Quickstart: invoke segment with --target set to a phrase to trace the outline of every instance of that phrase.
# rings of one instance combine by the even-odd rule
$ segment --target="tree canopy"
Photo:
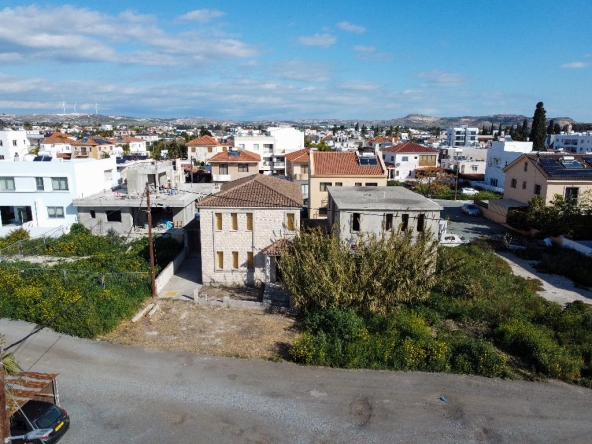
[[[546,113],[543,102],[538,102],[534,113],[532,127],[531,126],[530,138],[533,143],[533,151],[545,151],[545,143],[547,131],[546,120]]]

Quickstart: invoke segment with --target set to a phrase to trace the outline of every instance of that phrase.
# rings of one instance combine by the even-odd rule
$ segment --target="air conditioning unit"
[[[400,163],[396,163],[395,166],[396,167],[400,167]]]

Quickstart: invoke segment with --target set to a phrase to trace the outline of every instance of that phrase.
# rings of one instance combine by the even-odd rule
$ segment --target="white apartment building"
[[[447,129],[447,144],[452,147],[459,146],[470,146],[477,145],[478,141],[479,129],[470,127],[464,125],[459,127],[451,127]]]
[[[297,151],[304,148],[304,133],[291,127],[272,127],[267,130],[268,135],[238,136],[234,136],[234,146],[260,155],[261,159],[259,166],[259,172],[268,175],[285,175],[286,164],[285,163],[285,155],[291,152]]]
[[[523,154],[528,153],[532,151],[533,143],[529,142],[505,141],[495,141],[491,143],[491,148],[487,150],[487,157],[484,182],[485,188],[498,192],[504,192],[505,173],[503,169]]]
[[[54,132],[53,134],[43,139],[40,143],[39,155],[43,155],[53,157],[59,157],[70,158],[72,154],[72,144],[75,140],[75,138],[61,132]]]
[[[24,156],[28,154],[31,148],[30,142],[27,136],[27,132],[24,130],[15,130],[8,129],[0,131],[0,160],[20,160],[24,158]]]
[[[580,154],[592,153],[592,131],[588,131],[583,133],[559,134],[550,136],[548,145],[554,150],[560,150]]]
[[[461,174],[469,176],[482,176],[485,174],[486,166],[486,161],[488,150],[480,148],[463,147],[459,148],[445,147],[440,150],[442,155],[440,162],[440,165],[443,169],[456,172],[457,170]]]
[[[118,177],[115,157],[98,160],[77,160],[71,161],[56,159],[48,162],[30,161],[0,161],[0,206],[1,222],[0,235],[4,236],[14,229],[21,226],[31,231],[31,235],[38,235],[45,232],[49,229],[61,226],[67,228],[77,221],[77,210],[73,205],[73,199],[109,190],[118,183]]]

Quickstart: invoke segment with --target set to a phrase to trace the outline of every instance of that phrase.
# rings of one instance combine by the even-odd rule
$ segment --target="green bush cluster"
[[[562,275],[567,277],[575,283],[584,287],[592,287],[592,257],[587,256],[571,249],[558,247],[545,248],[545,253],[536,267],[537,270],[545,273]]]
[[[80,256],[78,260],[50,266],[20,262],[0,262],[0,317],[24,320],[40,324],[52,321],[51,327],[57,331],[77,336],[91,338],[112,331],[121,320],[132,316],[151,293],[147,244],[147,240],[139,240],[123,245],[121,238],[116,235],[104,236],[94,236],[82,225],[74,224],[69,234],[53,239],[42,240],[37,246],[47,254],[54,256]],[[175,256],[183,246],[171,239],[159,238],[155,241],[162,268],[166,265],[165,261]],[[39,243],[39,239],[27,241]]]

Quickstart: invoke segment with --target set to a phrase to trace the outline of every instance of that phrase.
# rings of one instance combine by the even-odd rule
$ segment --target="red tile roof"
[[[382,143],[389,142],[391,141],[382,136],[378,136],[369,140],[369,142],[374,143]]]
[[[59,132],[54,132],[49,136],[43,139],[42,144],[71,144],[74,140],[70,139],[69,135]]]
[[[301,185],[290,181],[260,174],[255,174],[231,182],[225,183],[220,192],[205,198],[198,202],[198,207],[261,208],[271,208],[302,207],[303,202]]]
[[[413,142],[408,141],[404,143],[386,148],[382,151],[386,152],[399,153],[422,153],[437,154],[439,151],[424,146]]]
[[[286,159],[292,161],[290,162],[304,163],[308,163],[309,161],[309,151],[308,147],[303,149],[299,150],[286,154],[285,157]]]
[[[260,155],[254,153],[247,150],[238,150],[239,156],[229,156],[227,152],[223,152],[216,154],[210,158],[209,162],[211,163],[222,162],[226,163],[231,162],[250,163],[259,162],[261,159]]]
[[[220,145],[219,141],[211,136],[205,135],[198,138],[192,140],[187,143],[187,146],[216,146]]]
[[[360,165],[358,161],[358,155],[354,152],[328,152],[312,151],[313,158],[311,175],[350,176],[386,176],[386,171],[383,167],[379,158],[378,165]]]

